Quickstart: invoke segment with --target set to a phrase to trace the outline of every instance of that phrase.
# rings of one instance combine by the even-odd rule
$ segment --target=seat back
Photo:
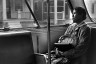
[[[91,37],[90,41],[89,46],[85,54],[75,60],[75,62],[79,62],[76,64],[96,64],[96,28],[93,28],[92,26],[91,31]]]
[[[29,32],[23,31],[20,31],[16,32],[15,33],[13,32],[9,33],[11,32],[5,32],[3,33],[4,34],[0,33],[1,34],[3,35],[0,35],[0,64],[34,64],[34,58],[33,53],[34,55],[32,40],[31,36],[31,32],[27,31]]]
[[[86,58],[87,62],[86,64],[96,64],[96,28],[91,28],[91,39],[89,48],[86,55],[87,59]]]

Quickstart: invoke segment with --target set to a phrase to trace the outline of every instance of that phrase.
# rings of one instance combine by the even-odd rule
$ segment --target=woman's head
[[[73,11],[73,22],[79,23],[86,19],[86,10],[84,8],[80,7],[76,7]]]

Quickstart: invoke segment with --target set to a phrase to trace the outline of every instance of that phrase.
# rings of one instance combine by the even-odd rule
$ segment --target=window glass
[[[30,25],[32,22],[36,22],[34,21],[34,17],[32,17],[32,15],[29,10],[25,2],[25,0],[7,0],[7,6],[8,4],[7,9],[7,19],[11,19],[20,20],[23,22],[24,19],[24,24],[25,22],[24,26],[28,24],[29,27],[29,24],[27,23],[31,22]],[[62,24],[65,23],[65,20],[70,20],[71,12],[70,14],[70,9],[67,4],[66,0],[50,0],[50,21],[51,19],[50,23],[53,25],[55,25],[56,22],[57,24],[56,25]],[[48,19],[48,14],[47,10],[48,8],[47,3],[48,5],[47,0],[27,0],[29,5],[33,12],[35,17],[36,17],[37,21],[42,25],[47,25],[48,20],[47,17]],[[63,21],[60,21],[61,20]]]
[[[64,0],[62,0],[58,1],[60,0],[57,1],[58,5],[57,3],[58,6],[63,6],[64,4]]]
[[[57,25],[65,23],[66,24],[65,20],[69,20],[72,19],[71,16],[72,15],[69,7],[66,0],[50,0],[50,21],[51,19],[50,23],[54,25],[55,25],[55,24],[57,21]],[[38,7],[42,6],[41,7],[40,9],[39,7],[39,11],[35,11],[35,7],[34,9],[35,15],[36,17],[40,17],[36,19],[40,22],[38,23],[40,23],[47,25],[48,19],[47,20],[48,16],[48,11],[47,10],[48,8],[47,3],[48,5],[47,0],[43,0],[40,2],[39,0],[38,3],[39,4]],[[40,18],[41,16],[41,20]],[[37,2],[37,1],[36,0],[36,2]],[[41,5],[40,6],[40,4],[41,4]],[[34,4],[34,6],[35,6],[35,5]],[[56,15],[57,15],[57,16],[56,17]],[[56,19],[57,19],[57,20],[56,21]],[[43,22],[44,22],[45,23],[43,23]]]
[[[7,14],[7,19],[13,19],[18,20],[19,19],[20,20],[25,19],[23,20],[30,19],[31,19],[31,15],[26,5],[24,0],[6,0],[6,6],[7,4],[6,8]],[[27,0],[29,4],[30,5],[31,5],[30,0]],[[37,6],[35,5],[36,10],[37,8],[38,4]]]
[[[22,0],[16,0],[15,3],[15,10],[18,11],[18,9],[22,11],[23,10],[22,5]]]
[[[85,5],[87,9],[89,15],[91,19],[95,22],[96,22],[96,0],[84,0]]]
[[[50,7],[50,12],[54,12],[54,7]]]
[[[50,6],[54,6],[54,1],[50,1]]]
[[[58,7],[57,10],[57,12],[61,12],[65,10],[64,9],[63,7]]]
[[[57,17],[58,19],[62,19],[63,15],[62,13],[57,13]]]

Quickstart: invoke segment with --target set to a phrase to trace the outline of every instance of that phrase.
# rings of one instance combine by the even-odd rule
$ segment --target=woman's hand
[[[58,43],[61,43],[62,41],[63,40],[69,36],[67,36],[63,35],[59,38]]]

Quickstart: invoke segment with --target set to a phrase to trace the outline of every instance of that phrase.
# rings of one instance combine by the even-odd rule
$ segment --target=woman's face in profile
[[[73,10],[73,16],[72,14],[73,18],[73,22],[75,23],[79,23],[77,22],[80,21],[82,19],[80,14],[77,13],[76,10]]]
[[[77,15],[76,10],[73,10],[73,16],[72,14],[73,18],[73,22],[76,22],[77,20]]]
[[[73,20],[75,18],[76,14],[76,10],[73,10]]]

